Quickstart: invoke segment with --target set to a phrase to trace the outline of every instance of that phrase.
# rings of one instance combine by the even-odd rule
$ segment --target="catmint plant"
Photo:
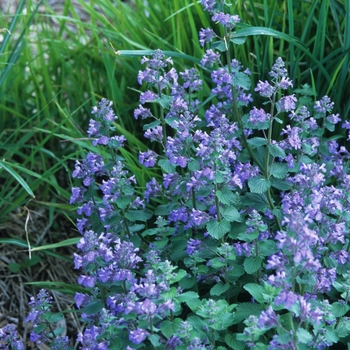
[[[222,27],[220,35],[210,28],[199,30],[199,41],[204,50],[201,66],[177,72],[171,59],[157,49],[151,57],[141,58],[145,68],[137,78],[144,91],[140,96],[140,104],[134,113],[135,119],[143,123],[144,135],[151,149],[138,153],[140,167],[151,168],[153,176],[141,190],[121,151],[127,138],[115,134],[117,119],[111,102],[103,99],[93,110],[87,133],[95,149],[76,163],[73,175],[80,183],[72,189],[71,204],[76,205],[78,214],[77,227],[81,236],[74,259],[75,268],[82,272],[77,282],[87,291],[75,294],[76,305],[85,327],[77,339],[81,349],[267,349],[327,349],[333,345],[346,346],[350,341],[349,301],[350,295],[349,221],[350,199],[349,153],[339,137],[330,136],[341,119],[338,114],[332,114],[333,104],[327,96],[312,102],[308,86],[295,90],[283,60],[277,57],[267,80],[258,82],[256,87],[251,87],[250,70],[231,56],[230,46],[245,41],[233,35],[241,19],[230,13],[230,5],[220,0],[201,0],[214,22]],[[50,301],[42,291],[28,320],[36,324],[32,340],[51,339],[55,334],[47,328]],[[204,73],[211,81],[211,94],[203,101],[198,99]],[[253,91],[266,102],[254,106]],[[350,131],[350,122],[344,122],[341,127]],[[281,131],[278,138],[273,138],[275,127]]]
[[[23,343],[20,338],[16,328],[16,325],[12,324],[8,324],[2,328],[0,328],[0,349],[19,350],[23,350],[25,349]]]

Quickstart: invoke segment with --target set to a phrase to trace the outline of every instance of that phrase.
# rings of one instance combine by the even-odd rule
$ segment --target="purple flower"
[[[215,36],[216,38],[216,36],[215,32],[211,29],[207,28],[209,29],[201,29],[199,33],[199,41],[201,46],[203,47],[205,44],[206,43],[210,43]]]
[[[146,131],[144,134],[145,138],[147,138],[151,140],[152,141],[162,142],[163,135],[162,126],[157,126],[157,127],[150,129],[146,130]]]
[[[167,350],[176,350],[177,346],[179,346],[183,344],[180,338],[174,335],[167,340],[167,342],[165,348]]]
[[[139,153],[139,160],[140,164],[141,164],[148,168],[149,167],[153,167],[156,163],[158,155],[158,154],[151,150],[147,150],[149,151]]]
[[[295,346],[293,340],[287,341],[283,340],[285,339],[279,339],[281,338],[277,335],[274,335],[272,340],[270,341],[269,345],[268,350],[295,350]],[[292,332],[290,332],[291,333],[290,335],[292,339]]]
[[[219,22],[223,27],[226,27],[231,30],[233,29],[235,24],[241,21],[238,15],[234,15],[226,14],[222,12],[217,12],[212,16],[212,20],[215,22]]]
[[[334,106],[334,104],[330,99],[328,96],[324,96],[321,100],[317,101],[316,102],[314,108],[317,113],[323,114],[327,112],[331,112]]]
[[[255,107],[253,107],[253,111],[252,109],[249,113],[248,123],[249,121],[253,126],[254,127],[258,127],[259,129],[259,124],[262,123],[269,122],[270,120],[270,114],[265,112],[263,109],[258,109]]]
[[[94,276],[81,275],[78,279],[78,283],[84,286],[85,287],[89,288],[93,288],[95,286],[96,282],[96,277]]]
[[[271,72],[269,72],[270,76],[274,78],[274,79],[278,79],[280,78],[282,79],[286,77],[288,72],[287,71],[285,67],[285,65],[281,57],[280,57],[278,58],[277,58],[272,68]]]
[[[190,214],[191,222],[196,226],[200,226],[208,222],[210,219],[209,215],[206,212],[194,209],[192,209],[192,213]]]
[[[149,333],[145,330],[140,328],[137,329],[133,331],[130,331],[129,336],[129,340],[135,344],[139,344],[143,342],[146,338],[148,334]]]
[[[202,85],[203,83],[198,72],[195,68],[188,69],[187,68],[184,72],[180,73],[184,81],[184,85],[183,83],[184,88],[188,88],[192,92],[201,90],[202,89]]]
[[[336,124],[341,121],[341,118],[339,118],[339,114],[333,114],[327,117],[327,121],[335,125]]]
[[[139,105],[139,108],[135,109],[134,114],[135,119],[138,119],[139,116],[141,116],[141,119],[145,119],[149,117],[152,117],[152,114],[150,110],[151,109],[145,108],[141,105]]]
[[[257,92],[259,92],[260,95],[264,97],[271,97],[275,90],[274,89],[269,83],[268,81],[263,82],[259,80],[259,82],[254,90]]]
[[[285,134],[287,135],[287,139],[285,141],[288,146],[286,147],[293,149],[297,149],[295,150],[301,149],[302,144],[301,139],[300,137],[303,130],[301,128],[297,127],[291,127],[289,124],[288,126],[287,124],[286,129],[282,129],[281,135]]]
[[[147,102],[152,102],[158,98],[158,95],[153,92],[149,90],[145,91],[147,92],[141,93],[140,98],[141,103],[144,104]]]
[[[293,85],[293,84],[291,80],[287,77],[282,77],[281,81],[279,82],[278,87],[279,88],[283,90],[287,90],[290,86],[292,89]]]
[[[262,311],[258,319],[258,326],[262,328],[266,328],[268,329],[274,327],[276,327],[280,325],[277,314],[275,312],[272,308],[271,304],[266,311]]]
[[[19,338],[19,334],[18,333],[15,325],[13,324],[8,324],[2,328],[0,328],[0,348],[2,349],[23,350],[24,350],[24,346],[22,342]]]
[[[99,135],[99,131],[101,126],[101,123],[93,119],[90,119],[89,126],[87,133],[88,133],[89,137],[97,135]]]
[[[98,337],[105,331],[101,328],[93,325],[94,326],[87,327],[82,335],[82,333],[78,333],[77,341],[81,343],[82,345],[82,350],[108,350],[109,342],[105,340],[104,341],[102,337]]]
[[[69,348],[69,340],[68,336],[58,336],[51,342],[50,346],[50,350],[68,350]]]
[[[248,257],[252,255],[252,249],[251,244],[250,244],[246,242],[242,243],[238,242],[233,245],[235,249],[237,255],[239,256],[243,256]]]
[[[285,265],[287,262],[285,255],[280,252],[277,253],[269,257],[267,262],[266,269],[284,270],[285,266]]]
[[[99,103],[98,102],[98,107],[94,106],[92,111],[91,114],[96,114],[96,118],[102,121],[102,120],[110,124],[115,121],[119,117],[115,116],[114,112],[111,107],[113,105],[113,101],[109,101],[104,98],[103,97]]]
[[[203,6],[204,6],[204,10],[210,12],[208,13],[213,13],[216,6],[216,2],[218,1],[215,0],[203,0],[201,1]]]
[[[180,207],[182,208],[172,210],[169,216],[169,222],[176,222],[181,221],[185,223],[188,221],[189,217],[188,209],[184,207]]]
[[[81,187],[72,187],[71,192],[72,190],[72,195],[70,199],[70,204],[75,204],[76,202],[80,203],[83,199],[84,193],[85,193],[85,189]]]
[[[186,251],[188,255],[192,255],[194,252],[198,251],[202,243],[200,240],[190,238],[187,244]]]
[[[295,109],[296,107],[297,98],[296,98],[294,94],[290,96],[288,96],[282,97],[277,103],[278,109],[279,107],[280,112],[287,112]]]
[[[167,67],[167,63],[173,64],[172,58],[171,57],[165,58],[165,56],[160,49],[158,49],[154,51],[154,52],[151,59],[148,59],[148,58],[144,56],[141,61],[141,64],[147,63],[147,66],[152,69],[157,70]]]
[[[162,190],[155,178],[153,178],[147,183],[146,184],[146,189],[144,193],[144,197],[145,197],[147,203],[149,203],[149,200],[153,197],[157,197],[161,195],[162,194]]]
[[[26,319],[26,322],[32,322],[34,325],[38,322],[42,315],[49,311],[51,308],[52,301],[52,297],[49,294],[45,289],[41,289],[37,295],[36,298],[31,296],[29,304],[33,308]]]
[[[290,291],[288,291],[282,290],[280,294],[276,297],[275,301],[275,305],[277,306],[283,304],[283,305],[286,309],[290,309],[297,301],[298,300],[298,296],[294,293]]]
[[[104,135],[103,135],[98,138],[92,141],[94,142],[92,142],[93,146],[99,145],[97,144],[103,145],[107,145],[109,142],[109,137],[108,137]]]

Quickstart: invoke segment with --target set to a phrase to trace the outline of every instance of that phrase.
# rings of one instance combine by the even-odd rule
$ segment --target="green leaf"
[[[327,331],[324,336],[325,336],[326,339],[333,343],[337,343],[339,340],[338,336],[337,336],[336,332],[332,327],[328,326],[325,327]]]
[[[100,301],[94,301],[84,307],[83,312],[87,314],[88,315],[93,315],[98,313],[103,309],[104,305],[104,303]]]
[[[269,153],[274,157],[278,157],[284,159],[286,156],[285,152],[282,148],[277,145],[270,145],[272,144],[268,145]]]
[[[270,175],[272,175],[276,178],[281,179],[285,178],[285,177],[288,172],[288,168],[286,164],[277,163],[273,163],[270,168]]]
[[[125,217],[129,220],[133,222],[138,221],[146,221],[152,216],[151,212],[150,212],[146,210],[130,210],[125,213]]]
[[[231,38],[230,41],[231,42],[238,45],[244,44],[246,42],[246,38]]]
[[[290,184],[284,180],[279,179],[272,177],[270,177],[271,186],[278,189],[282,191],[286,191],[290,189],[291,188],[291,184]]]
[[[233,325],[234,319],[234,314],[231,312],[223,312],[225,313],[220,312],[217,318],[215,323],[210,325],[209,327],[213,329],[218,331],[222,330],[226,330],[231,326]]]
[[[172,165],[168,159],[160,159],[157,164],[162,168],[162,170],[166,172],[167,173],[174,173],[176,168],[174,165]]]
[[[165,238],[162,239],[157,241],[154,241],[153,244],[157,249],[163,249],[169,241],[169,239],[165,237]]]
[[[256,193],[261,194],[266,192],[271,186],[271,185],[270,181],[262,177],[258,176],[251,178],[248,181],[248,185],[252,193]]]
[[[265,138],[257,137],[253,137],[255,138],[248,139],[247,142],[251,145],[257,147],[265,146],[267,144],[267,140]]]
[[[240,265],[234,264],[230,266],[234,267],[232,268],[234,269],[230,270],[227,272],[228,276],[233,278],[235,277],[239,277],[245,274],[244,268]]]
[[[186,300],[185,302],[190,309],[194,312],[196,312],[200,307],[202,305],[200,300],[198,299],[188,299],[190,300]]]
[[[251,85],[251,81],[248,75],[242,72],[235,72],[232,76],[232,85],[235,87],[240,87],[244,89],[245,90],[249,90]]]
[[[260,211],[264,211],[267,208],[269,208],[269,203],[265,194],[261,194],[253,193],[247,192],[249,193],[246,193],[243,200],[243,204],[247,206],[250,206],[255,209]]]
[[[216,193],[216,195],[220,203],[228,205],[228,204],[235,203],[237,200],[237,198],[235,194],[227,187],[223,187],[221,190],[217,190]]]
[[[230,223],[224,219],[223,219],[219,222],[215,220],[214,220],[207,223],[206,227],[208,231],[208,232],[213,238],[218,239],[222,238],[226,233],[230,231]]]
[[[160,104],[162,108],[167,109],[169,109],[170,104],[171,100],[171,96],[170,96],[163,94],[162,94],[161,98],[157,98],[156,101]]]
[[[189,289],[194,286],[197,282],[195,277],[189,277],[185,276],[187,277],[179,281],[179,286],[183,289]]]
[[[341,318],[339,323],[336,329],[338,337],[340,338],[344,338],[348,336],[350,333],[350,321],[345,318]]]
[[[187,318],[188,323],[194,328],[196,329],[197,336],[204,337],[207,335],[205,331],[207,324],[203,319],[198,316],[191,316]]]
[[[61,313],[54,313],[48,312],[50,313],[46,313],[41,317],[51,323],[59,322],[60,320],[64,319],[64,315]]]
[[[264,293],[266,293],[265,289],[263,286],[253,283],[249,283],[245,285],[244,286],[243,288],[248,291],[257,302],[261,303],[261,304],[265,302],[265,298],[263,296]]]
[[[311,158],[305,155],[302,155],[300,158],[300,163],[309,164],[313,164],[314,162]]]
[[[345,304],[338,302],[334,302],[332,305],[332,312],[335,317],[341,317],[345,315],[350,309],[350,307],[346,304]]]
[[[136,225],[132,225],[128,226],[130,232],[138,232],[144,229],[145,227],[145,225],[143,224],[134,224]]]
[[[21,270],[22,266],[22,265],[15,262],[10,262],[8,266],[11,272],[16,273],[17,273]]]
[[[190,161],[187,165],[189,170],[192,171],[198,171],[200,169],[200,165],[198,161],[199,160],[194,159]]]
[[[261,257],[255,257],[251,256],[246,258],[243,264],[245,270],[248,274],[252,274],[259,270],[259,269],[261,266],[262,261]]]
[[[284,219],[283,218],[283,213],[281,209],[276,207],[272,210],[273,215],[280,220]]]
[[[174,301],[175,300],[181,303],[182,302],[186,302],[190,300],[198,299],[199,297],[198,293],[192,291],[188,291],[188,292],[183,293],[174,297]]]
[[[160,336],[156,334],[151,334],[153,335],[148,336],[148,338],[152,344],[154,348],[156,348],[160,346],[160,341],[159,343],[160,337]]]
[[[122,197],[117,199],[115,202],[118,207],[118,208],[123,209],[125,209],[131,202],[131,198],[128,196],[124,196]]]
[[[33,332],[34,330],[34,333],[38,334],[46,329],[47,325],[46,323],[42,324],[41,324],[35,327],[34,326]]]
[[[175,203],[171,203],[169,204],[159,205],[156,209],[154,214],[158,216],[162,216],[169,215],[172,210],[174,210],[174,209],[176,205]]]
[[[263,257],[268,256],[270,256],[277,252],[277,245],[275,241],[271,240],[265,240],[261,241],[258,241],[257,243],[259,251],[259,256]]]
[[[170,283],[174,283],[179,281],[186,277],[187,273],[185,270],[181,269],[180,269],[172,279],[171,277]]]
[[[244,350],[246,346],[247,345],[243,342],[239,341],[236,339],[235,339],[234,335],[230,334],[226,334],[225,337],[225,342],[230,348],[231,349],[240,350]]]
[[[215,269],[219,269],[225,266],[226,266],[226,262],[221,259],[223,258],[217,257],[216,257],[210,260],[210,266]]]
[[[173,299],[177,294],[177,288],[173,287],[161,293],[161,295],[165,301],[166,300]]]
[[[246,319],[251,315],[257,316],[264,310],[264,306],[260,304],[256,303],[244,303],[244,302],[239,304],[236,308],[234,316],[234,324],[237,324]]]
[[[178,329],[182,321],[181,319],[177,318],[175,318],[173,322],[172,322],[168,320],[163,321],[160,328],[162,333],[166,338],[170,338]]]
[[[150,123],[143,125],[143,130],[146,130],[154,128],[160,125],[160,121],[159,120],[155,120],[157,121],[154,121]]]
[[[229,207],[227,207],[221,210],[221,214],[223,218],[229,222],[235,221],[236,222],[241,222],[242,220],[242,218],[240,214],[236,208],[231,206]]]
[[[211,45],[211,49],[215,50],[219,50],[220,52],[224,52],[228,50],[228,48],[226,44],[223,40],[218,41],[214,42]]]
[[[212,287],[210,291],[210,295],[214,296],[218,296],[224,293],[230,288],[230,284],[226,283],[224,286],[222,283],[218,283]]]
[[[296,333],[297,336],[299,341],[304,344],[306,344],[310,342],[313,338],[312,334],[311,334],[306,330],[303,328],[299,327]]]

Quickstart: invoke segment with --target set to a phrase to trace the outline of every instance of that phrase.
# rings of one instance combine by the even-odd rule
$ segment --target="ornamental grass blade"
[[[0,161],[0,169],[2,168],[10,174],[11,174],[14,179],[18,182],[31,197],[35,198],[35,196],[28,184],[25,181],[17,172],[13,169],[11,164],[5,161],[1,160]]]
[[[303,53],[310,57],[311,59],[317,66],[323,74],[328,82],[330,81],[330,77],[324,66],[322,64],[312,53],[310,53],[308,48],[295,37],[270,28],[260,27],[254,27],[250,26],[238,30],[230,37],[237,38],[249,36],[253,36],[264,35],[274,37],[286,41],[300,49]]]

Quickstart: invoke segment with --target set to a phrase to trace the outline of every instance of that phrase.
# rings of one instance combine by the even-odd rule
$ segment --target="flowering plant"
[[[199,34],[201,46],[208,46],[200,64],[209,72],[213,84],[210,96],[204,101],[198,99],[203,83],[201,74],[195,67],[178,73],[173,66],[173,61],[158,50],[150,58],[144,57],[141,62],[147,67],[137,75],[139,83],[148,87],[140,96],[140,105],[135,111],[135,118],[145,120],[144,133],[153,148],[139,154],[139,162],[145,168],[151,168],[154,175],[143,190],[137,186],[136,176],[126,166],[121,151],[127,139],[114,134],[117,117],[112,110],[112,102],[103,99],[92,112],[96,118],[90,120],[88,134],[97,151],[88,153],[84,160],[76,162],[73,176],[81,181],[81,186],[72,188],[71,204],[78,204],[78,230],[82,235],[75,258],[75,268],[83,270],[78,282],[86,288],[86,293],[76,293],[75,301],[87,328],[77,337],[82,349],[238,349],[325,349],[334,344],[346,345],[350,338],[349,303],[350,281],[349,236],[349,152],[337,142],[338,136],[330,136],[340,121],[339,115],[332,114],[333,104],[327,96],[313,102],[311,89],[307,86],[294,90],[283,61],[278,57],[270,73],[271,81],[259,81],[254,90],[267,101],[261,106],[252,106],[250,71],[230,56],[230,45],[243,42],[234,35],[239,18],[228,13],[226,1],[202,0],[203,6],[223,28],[223,37],[209,29],[202,29]],[[277,124],[283,125],[280,137],[273,139],[273,131]],[[350,130],[350,122],[344,122],[343,128]]]

